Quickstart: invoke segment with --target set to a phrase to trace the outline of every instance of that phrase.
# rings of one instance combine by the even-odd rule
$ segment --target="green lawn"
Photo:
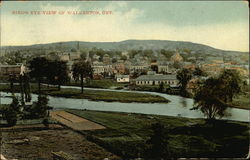
[[[85,88],[86,87],[93,88],[102,88],[106,89],[111,88],[122,88],[128,85],[127,83],[119,83],[114,80],[110,79],[104,79],[100,80],[91,80],[87,83],[84,83]],[[76,82],[67,83],[69,84],[67,85],[80,86],[80,81]]]
[[[47,94],[53,96],[57,96],[69,98],[80,98],[87,99],[95,101],[117,102],[126,102],[130,103],[131,102],[150,103],[165,103],[169,102],[169,101],[162,97],[155,95],[140,93],[117,92],[111,91],[104,91],[88,90],[84,90],[84,93],[82,94],[81,95],[80,90],[76,89],[62,89],[59,91],[53,91],[47,92]]]
[[[130,102],[147,103],[167,103],[170,101],[160,96],[143,93],[134,93],[122,92],[106,91],[88,90],[84,90],[84,94],[81,94],[81,90],[77,89],[63,89],[59,90],[56,88],[49,88],[45,86],[42,87],[43,92],[49,95],[54,96],[69,98],[87,99],[95,101],[117,102],[132,103]],[[0,90],[3,91],[10,91],[10,87],[7,85],[0,85]],[[31,87],[31,92],[36,93],[37,93],[37,84],[32,84]],[[17,86],[14,87],[14,92],[20,92],[20,88]]]
[[[238,108],[241,108],[250,110],[250,100],[249,102],[250,94],[248,93],[244,94],[241,94],[237,96],[237,97],[233,99],[233,105]]]
[[[112,152],[124,158],[137,157],[138,154],[143,156],[144,152],[143,152],[146,140],[148,139],[152,132],[150,128],[151,124],[158,122],[162,123],[166,127],[166,131],[170,138],[169,142],[170,152],[173,157],[245,157],[248,151],[249,142],[248,127],[248,123],[244,123],[228,121],[217,121],[215,125],[207,124],[204,120],[198,119],[179,118],[175,117],[150,115],[134,114],[130,114],[110,112],[88,111],[67,109],[67,111],[85,118],[103,125],[108,128],[105,130],[87,131],[81,132],[86,135],[88,139],[97,143]]]

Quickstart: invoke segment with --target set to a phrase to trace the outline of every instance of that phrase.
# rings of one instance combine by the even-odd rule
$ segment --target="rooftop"
[[[177,80],[176,75],[161,75],[155,74],[157,75],[144,75],[140,76],[137,78],[135,79],[138,80]]]

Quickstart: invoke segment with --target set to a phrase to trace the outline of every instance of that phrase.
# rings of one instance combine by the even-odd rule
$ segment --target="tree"
[[[9,107],[4,110],[3,114],[4,120],[5,118],[9,126],[14,126],[16,124],[18,117],[19,116],[17,116],[20,109],[20,107],[19,102],[17,98],[13,96],[12,102]]]
[[[112,63],[116,63],[117,61],[117,59],[116,58],[112,58]]]
[[[127,56],[123,55],[122,57],[121,55],[121,60],[126,61],[127,60]]]
[[[164,158],[169,158],[170,154],[169,155],[168,142],[169,138],[166,133],[165,128],[162,124],[158,123],[156,123],[151,125],[151,128],[153,132],[149,139],[148,138],[147,142],[146,142],[148,146],[147,147],[145,151],[146,155],[151,159],[151,158],[156,160]]]
[[[230,107],[230,105],[226,103],[225,104],[224,98],[225,100],[225,96],[223,88],[223,83],[220,79],[216,78],[208,78],[204,83],[204,84],[199,87],[194,97],[194,107],[191,109],[198,109],[209,119],[214,119],[217,117],[221,117],[225,116],[227,107]]]
[[[48,82],[55,85],[58,85],[58,89],[60,90],[60,86],[65,83],[69,80],[68,73],[67,65],[66,62],[57,60],[53,60],[55,61],[49,61],[48,64],[47,78]]]
[[[46,58],[42,57],[37,57],[33,59],[32,59],[29,63],[30,74],[31,78],[35,78],[38,84],[38,92],[40,95],[41,91],[41,84],[43,77],[45,77],[47,74],[48,68],[47,70],[48,64],[48,60]]]
[[[180,62],[175,62],[174,61],[173,66],[175,69],[180,69],[182,66]]]
[[[80,57],[82,60],[86,60],[87,56],[87,52],[83,51],[81,51]]]
[[[93,70],[89,62],[83,61],[79,61],[75,63],[74,63],[72,68],[73,74],[73,78],[76,80],[80,79],[81,83],[81,93],[83,93],[83,84],[84,78],[92,78]]]
[[[181,84],[181,95],[184,96],[188,96],[188,94],[186,88],[187,84],[192,77],[192,75],[191,71],[185,68],[183,69],[178,71],[177,74],[177,78],[179,81],[180,86]]]
[[[196,67],[194,71],[193,70],[193,75],[196,76],[206,76],[206,74],[200,67]]]
[[[163,92],[164,90],[164,83],[162,81],[159,85],[159,92]]]
[[[15,75],[9,75],[10,89],[11,93],[14,94],[14,83],[16,79]]]
[[[235,70],[230,70],[229,69],[222,71],[222,72],[219,77],[219,79],[223,82],[221,82],[223,85],[222,89],[223,89],[225,97],[224,96],[224,101],[227,102],[232,102],[234,96],[235,96],[240,93],[242,89],[241,86],[243,83],[243,82],[240,76],[239,72],[238,72]]]
[[[26,110],[28,114],[27,113],[26,118],[32,119],[35,118],[43,118],[48,116],[48,110],[51,109],[48,105],[48,102],[49,100],[46,95],[39,95],[36,103],[35,101],[32,106]]]
[[[28,74],[24,73],[23,75],[20,75],[19,79],[21,91],[21,99],[23,105],[24,103],[25,102],[30,102],[31,100],[30,89],[29,78]]]

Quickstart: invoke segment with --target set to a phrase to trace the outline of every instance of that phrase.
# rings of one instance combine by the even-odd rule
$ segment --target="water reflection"
[[[187,102],[186,98],[182,97],[180,97],[181,101],[182,107],[187,107]]]

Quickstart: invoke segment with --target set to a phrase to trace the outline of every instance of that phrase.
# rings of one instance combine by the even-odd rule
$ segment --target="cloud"
[[[200,26],[174,27],[162,22],[154,23],[147,22],[143,23],[139,23],[140,18],[144,17],[144,11],[136,8],[128,7],[127,2],[111,2],[101,8],[95,8],[88,6],[84,8],[80,5],[68,6],[70,7],[53,5],[49,3],[40,6],[40,10],[76,11],[96,9],[101,12],[104,10],[113,12],[113,15],[10,15],[2,16],[1,24],[2,32],[1,36],[2,40],[2,45],[25,45],[29,44],[42,43],[79,40],[84,41],[119,41],[129,39],[152,39],[173,40],[188,41],[205,44],[221,49],[245,51],[249,50],[248,46],[249,40],[249,27],[248,23],[243,23],[217,24]]]

